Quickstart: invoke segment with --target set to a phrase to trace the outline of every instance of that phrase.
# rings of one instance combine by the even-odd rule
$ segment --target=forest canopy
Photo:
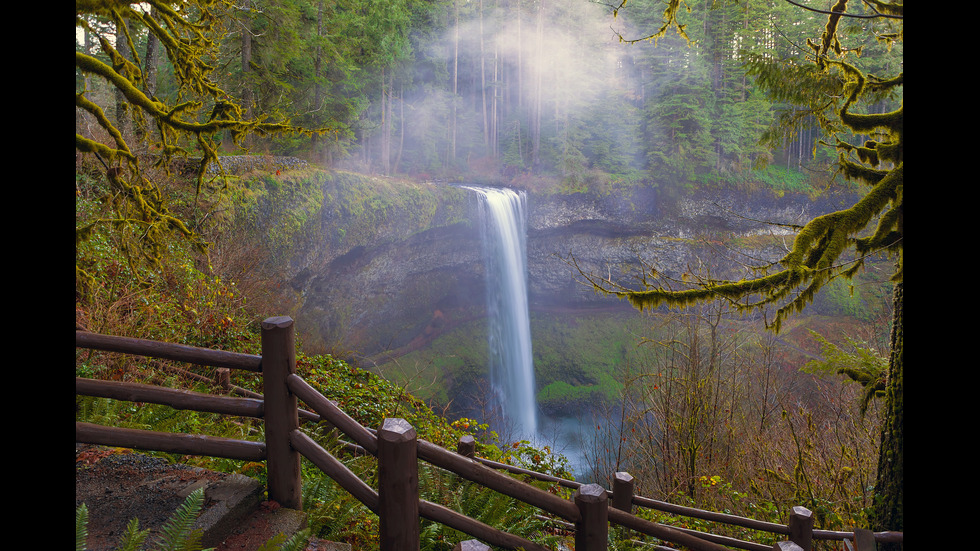
[[[555,181],[559,191],[604,193],[630,186],[653,186],[668,196],[704,186],[771,187],[778,192],[806,190],[806,181],[840,184],[827,169],[835,159],[818,141],[828,128],[818,109],[802,109],[794,95],[807,94],[813,104],[838,84],[810,63],[796,63],[797,73],[764,71],[762,66],[800,56],[821,16],[784,2],[686,3],[678,21],[665,27],[664,4],[656,0],[634,0],[614,11],[592,2],[429,3],[416,0],[349,2],[252,0],[245,2],[138,4],[94,2],[78,3],[76,92],[102,109],[101,125],[111,120],[125,137],[129,126],[117,122],[117,110],[139,118],[166,113],[178,123],[194,123],[188,143],[151,132],[148,153],[212,158],[237,146],[258,153],[298,156],[328,167],[422,178],[476,178],[530,188]],[[853,24],[839,30],[849,45],[860,41],[851,61],[867,74],[885,74],[901,61],[901,43],[890,50]],[[82,131],[82,149],[127,156],[114,137],[94,137]],[[279,132],[285,124],[326,131],[315,136]],[[131,98],[106,96],[105,82],[123,86]],[[808,86],[787,86],[778,94],[770,84],[772,77]],[[115,44],[116,27],[123,28],[128,41]],[[89,59],[100,61],[118,75],[93,67]],[[180,63],[179,55],[198,56],[195,63]],[[646,40],[649,29],[662,29],[655,40]],[[882,105],[894,105],[896,97],[882,97]]]

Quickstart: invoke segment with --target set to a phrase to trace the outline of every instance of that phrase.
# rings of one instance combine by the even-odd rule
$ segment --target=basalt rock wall
[[[340,347],[364,356],[418,348],[452,326],[484,315],[484,266],[475,196],[466,190],[447,184],[406,183],[348,174],[334,174],[323,186],[323,205],[315,237],[304,250],[296,249],[289,278],[298,298],[295,314],[316,336],[309,340],[333,349]],[[714,247],[734,235],[747,237],[785,234],[785,244],[792,242],[787,226],[802,224],[814,216],[840,207],[848,198],[832,197],[815,201],[803,196],[726,193],[704,194],[662,201],[652,189],[640,189],[628,196],[530,195],[528,199],[528,256],[531,309],[572,311],[629,308],[622,300],[595,292],[585,281],[584,274],[633,287],[648,265],[675,276],[696,266],[719,275],[740,265],[738,261],[726,262]],[[782,254],[780,240],[747,241],[745,255],[774,260]]]

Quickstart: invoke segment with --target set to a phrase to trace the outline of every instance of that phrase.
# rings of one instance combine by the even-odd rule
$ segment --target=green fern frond
[[[88,511],[86,506],[83,502],[76,510],[75,533],[75,551],[86,551],[87,547],[87,535]]]
[[[142,530],[139,529],[139,522],[137,518],[133,518],[129,522],[121,540],[120,546],[116,551],[140,551],[143,547],[143,545],[150,532],[150,529]]]
[[[298,532],[291,537],[287,539],[284,534],[280,534],[264,543],[257,551],[304,551],[310,538],[310,529],[305,529]]]
[[[201,487],[190,493],[183,503],[165,524],[162,529],[158,546],[159,551],[201,551],[201,545],[202,531],[193,529],[194,524],[204,502],[204,492]]]
[[[256,551],[278,551],[281,545],[285,542],[286,538],[285,534],[280,533],[275,536],[271,538],[259,547]]]

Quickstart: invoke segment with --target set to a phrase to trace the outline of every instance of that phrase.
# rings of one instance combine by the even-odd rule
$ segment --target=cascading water
[[[490,379],[503,416],[521,438],[534,439],[537,432],[537,413],[527,290],[526,237],[526,195],[509,189],[463,186],[478,193],[484,227],[483,239],[487,265],[487,303],[489,322]]]

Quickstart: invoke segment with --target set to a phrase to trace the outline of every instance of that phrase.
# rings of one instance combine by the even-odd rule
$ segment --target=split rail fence
[[[575,530],[575,551],[606,550],[609,524],[618,525],[694,551],[726,551],[733,548],[754,551],[809,551],[816,539],[841,541],[848,550],[874,551],[877,541],[902,541],[902,532],[839,531],[813,530],[813,514],[804,507],[794,507],[786,525],[694,509],[633,495],[633,478],[627,473],[616,473],[611,491],[596,484],[584,484],[475,457],[473,437],[463,437],[455,453],[418,438],[413,427],[403,419],[386,419],[380,428],[370,429],[359,424],[296,374],[294,323],[289,317],[272,317],[262,323],[261,355],[250,355],[147,340],[104,335],[76,330],[76,348],[94,349],[215,367],[226,382],[230,368],[262,373],[263,394],[249,397],[219,396],[142,384],[76,378],[76,394],[136,402],[166,404],[174,408],[264,419],[265,442],[119,428],[76,421],[76,442],[81,443],[266,462],[268,498],[288,508],[302,509],[301,455],[305,457],[379,517],[381,551],[401,551],[420,548],[420,517],[449,526],[476,539],[458,543],[456,549],[486,549],[487,544],[506,549],[546,550],[543,546],[485,524],[446,507],[418,498],[418,464],[420,460],[541,509]],[[378,460],[378,490],[368,485],[300,429],[300,418],[326,421]],[[771,546],[655,523],[632,514],[636,506],[783,535],[786,539]],[[501,470],[554,482],[575,490],[571,500],[524,483]],[[313,411],[299,409],[300,400]]]

